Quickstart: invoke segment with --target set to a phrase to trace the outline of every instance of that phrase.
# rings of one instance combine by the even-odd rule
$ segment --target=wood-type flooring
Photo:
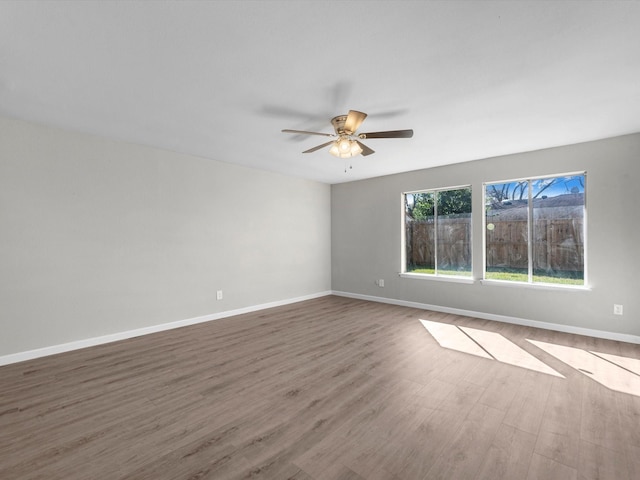
[[[317,480],[398,480],[447,479],[476,480],[591,479],[634,480],[640,478],[640,396],[611,390],[531,344],[528,339],[639,359],[640,346],[630,344],[334,296],[326,297],[0,367],[0,478],[4,480],[276,479]],[[444,348],[421,325],[420,318],[498,333],[561,374],[563,378]]]

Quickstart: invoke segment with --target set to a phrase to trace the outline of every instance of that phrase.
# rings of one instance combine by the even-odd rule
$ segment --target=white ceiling
[[[362,1],[217,1],[206,2],[0,1],[0,115],[27,120],[325,182],[334,183],[631,133],[640,131],[640,1]],[[284,128],[332,132],[330,118],[353,109],[369,113],[360,131],[415,129],[413,139],[372,139],[365,142],[377,154],[355,158],[346,174],[344,160],[334,158],[324,149],[304,156],[301,152],[326,140],[316,136],[297,137],[279,132]]]

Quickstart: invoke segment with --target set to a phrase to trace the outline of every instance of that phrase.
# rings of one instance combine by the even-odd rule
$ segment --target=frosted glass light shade
[[[363,151],[359,144],[355,141],[348,138],[343,138],[334,142],[330,148],[329,153],[337,157],[342,158],[349,158],[358,155]]]

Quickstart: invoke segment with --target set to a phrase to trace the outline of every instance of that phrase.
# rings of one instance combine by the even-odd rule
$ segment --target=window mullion
[[[434,272],[437,276],[438,272],[438,265],[439,267],[438,258],[438,210],[439,192],[436,191],[434,194]]]
[[[527,230],[528,240],[527,244],[528,266],[528,283],[533,283],[533,216],[532,182],[528,179],[528,216],[527,223],[528,227]]]

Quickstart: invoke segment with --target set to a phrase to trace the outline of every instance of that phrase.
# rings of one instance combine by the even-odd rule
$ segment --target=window
[[[404,272],[430,275],[471,276],[472,265],[471,256],[471,186],[432,190],[408,193],[403,194],[405,207]]]
[[[576,285],[585,285],[584,251],[585,225],[585,173],[484,184],[485,210],[485,279],[533,283]]]

